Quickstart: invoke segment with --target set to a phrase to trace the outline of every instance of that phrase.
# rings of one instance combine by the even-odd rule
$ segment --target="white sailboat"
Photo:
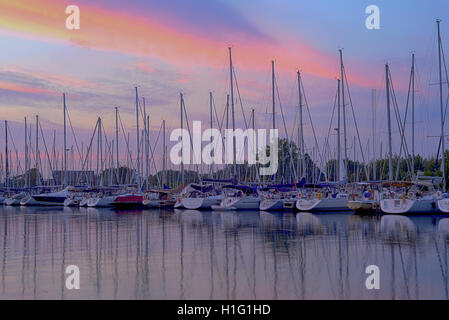
[[[343,192],[339,192],[334,186],[326,184],[322,184],[320,185],[315,185],[311,190],[300,197],[296,202],[296,209],[300,211],[344,211],[349,210],[348,203],[348,195]]]
[[[256,189],[251,187],[243,186],[227,186],[223,188],[224,197],[218,205],[212,205],[212,209],[217,211],[240,210],[258,210],[260,205],[260,197]]]
[[[388,187],[387,191],[382,194],[380,202],[380,207],[382,212],[390,214],[402,214],[425,213],[435,213],[440,212],[437,203],[438,199],[437,194],[432,183],[427,181],[417,181],[413,182],[388,182],[383,185]]]

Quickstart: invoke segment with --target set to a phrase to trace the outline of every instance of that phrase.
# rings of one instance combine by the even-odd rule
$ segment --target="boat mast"
[[[341,117],[340,113],[341,109],[341,98],[340,94],[341,88],[341,80],[337,78],[337,131],[337,181],[341,181],[342,168],[341,149]]]
[[[26,117],[24,118],[25,124],[25,162],[24,181],[24,186],[25,188],[29,185],[27,185],[28,179],[28,143],[27,124],[27,119]]]
[[[230,98],[229,94],[227,94],[226,99],[226,130],[228,129],[229,129],[229,96]],[[225,177],[228,178],[230,177],[229,172],[229,168],[227,164],[225,166]]]
[[[66,97],[64,92],[63,95],[63,104],[64,122],[64,130],[63,128],[64,134],[64,150],[63,154],[64,158],[64,171],[63,186],[66,186],[67,184],[67,147],[66,142],[67,144],[66,137]]]
[[[102,127],[102,120],[99,116],[98,122],[99,120],[99,132],[98,130],[99,138],[100,157],[100,173],[101,177],[100,182],[100,186],[103,186],[103,178],[104,180],[103,171],[104,170],[103,163],[103,146]]]
[[[162,123],[163,129],[163,137],[162,135],[163,141],[163,148],[162,171],[162,184],[164,188],[164,184],[165,186],[167,182],[166,179],[166,140],[165,125],[165,121],[164,119]]]
[[[119,142],[118,138],[119,134],[118,125],[118,107],[115,107],[115,116],[116,128],[115,132],[116,140],[116,167],[117,173],[116,172],[117,185],[119,182]]]
[[[144,134],[145,140],[144,138],[145,144],[145,185],[147,189],[148,187],[149,165],[148,149],[149,129],[149,120],[147,117],[145,99],[145,97],[142,98],[143,102],[144,120],[144,128],[145,136]]]
[[[390,98],[389,77],[389,69],[388,62],[385,66],[386,76],[386,90],[387,110],[388,131],[388,136],[389,156],[389,180],[392,181],[393,179],[393,171],[392,150],[392,144],[391,129],[391,125],[390,104]]]
[[[415,73],[414,69],[415,59],[415,55],[416,54],[412,53],[412,67],[411,71],[412,91],[412,106],[411,110],[412,116],[411,114],[412,120],[412,147],[411,145],[412,153],[412,178],[414,178],[415,174],[415,149],[414,151],[415,143],[415,113],[414,115],[415,109]]]
[[[298,134],[299,142],[298,142],[300,150],[301,165],[301,169],[300,174],[298,170],[298,177],[304,177],[305,175],[305,161],[304,140],[303,118],[302,100],[301,79],[301,75],[299,71],[297,71],[298,85],[298,92],[299,114],[299,130]]]
[[[347,163],[348,159],[347,154],[347,134],[346,123],[345,102],[345,88],[344,84],[345,80],[344,73],[344,66],[343,62],[342,49],[339,49],[340,59],[340,66],[341,94],[341,102],[343,120],[344,142],[344,174],[344,178],[348,177],[347,176]]]
[[[441,154],[441,169],[443,177],[443,192],[447,191],[446,190],[445,164],[445,151],[444,136],[445,138],[444,131],[444,122],[443,103],[442,80],[441,57],[442,46],[441,42],[440,29],[440,20],[438,19],[435,21],[437,22],[438,38],[438,47],[439,69],[439,82],[440,104],[441,127],[441,138],[440,136],[441,142],[442,151]]]
[[[231,47],[229,47],[229,52],[230,72],[230,81],[231,105],[232,119],[232,123],[233,135],[232,133],[233,141],[233,177],[235,180],[237,176],[236,161],[236,148],[235,129],[235,122],[234,103],[233,72],[232,58],[231,51]]]
[[[213,125],[213,99],[212,92],[209,93],[210,111],[210,128],[212,131]],[[211,164],[210,170],[211,178],[213,178],[214,173],[214,169],[213,162]],[[212,144],[213,139],[212,135],[211,136],[210,141]]]
[[[372,135],[373,163],[373,181],[377,180],[377,174],[376,172],[377,170],[376,165],[377,167],[376,152],[376,145],[375,140],[376,142],[375,136],[376,116],[376,89],[372,89]]]
[[[184,187],[185,180],[184,173],[183,150],[183,145],[184,147],[183,141],[184,135],[182,135],[181,139],[181,143],[182,147],[181,148],[181,182]],[[180,112],[181,119],[180,117],[181,132],[183,132],[183,95],[184,94],[180,93]]]
[[[5,121],[5,182],[6,188],[9,188],[9,163],[8,146],[8,124],[6,119]]]
[[[273,129],[277,128],[275,126],[275,81],[274,64],[274,60],[272,60],[272,127]]]
[[[139,137],[140,133],[139,126],[139,108],[138,103],[139,105],[138,94],[138,88],[136,85],[135,89],[136,101],[136,123],[137,127],[136,130],[137,150],[137,156],[136,160],[137,160],[136,170],[137,170],[136,174],[136,178],[137,188],[139,192],[141,186],[140,181],[140,142]]]
[[[35,160],[36,178],[36,182],[35,180],[36,185],[38,185],[40,184],[40,180],[39,167],[39,147],[38,143],[39,139],[39,130],[38,132],[39,126],[39,117],[40,116],[36,115],[36,139]]]
[[[252,115],[252,127],[254,133],[255,131],[255,112],[254,108],[251,109]],[[255,173],[256,169],[257,171],[256,166],[254,166],[254,176],[252,170],[250,172],[250,177],[251,181],[254,181],[256,178],[256,171]]]

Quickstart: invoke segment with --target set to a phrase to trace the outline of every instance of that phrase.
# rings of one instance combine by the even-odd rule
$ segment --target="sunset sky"
[[[437,78],[436,18],[442,19],[441,31],[445,53],[449,53],[449,2],[445,0],[422,1],[399,0],[395,1],[365,0],[330,1],[202,0],[187,1],[181,0],[152,1],[78,0],[65,1],[49,0],[0,0],[0,120],[10,120],[17,147],[21,145],[23,138],[23,118],[28,116],[32,124],[37,113],[40,117],[44,128],[50,132],[54,129],[61,133],[63,116],[62,109],[62,92],[67,92],[67,102],[73,126],[86,145],[98,116],[102,117],[108,135],[112,137],[114,128],[114,106],[119,108],[126,129],[135,137],[134,86],[138,85],[140,94],[146,98],[153,136],[157,134],[163,118],[171,129],[179,126],[179,92],[184,92],[189,120],[209,120],[209,91],[213,92],[218,115],[222,116],[229,87],[228,47],[232,47],[233,59],[244,110],[248,119],[252,107],[256,109],[256,126],[269,129],[271,106],[271,60],[275,60],[277,83],[288,130],[292,131],[296,117],[297,95],[296,71],[301,70],[313,122],[321,143],[327,135],[339,72],[338,48],[342,48],[351,94],[364,148],[371,137],[371,88],[377,88],[377,136],[380,141],[386,141],[385,88],[384,64],[389,62],[400,110],[404,114],[412,50],[416,55],[417,85],[416,109],[417,153],[436,154],[437,139],[426,137],[439,134],[439,112]],[[372,3],[380,7],[380,30],[368,30],[365,26],[365,8]],[[67,5],[78,5],[81,13],[80,30],[66,30]],[[348,149],[355,134],[351,112],[348,108]],[[307,118],[306,131],[308,148],[313,146],[312,132]],[[0,125],[0,150],[4,149],[4,121]],[[243,126],[240,104],[235,103],[239,127]],[[399,151],[399,139],[395,137],[395,152]],[[276,123],[281,124],[282,120],[279,114]],[[395,119],[393,125],[397,137]]]

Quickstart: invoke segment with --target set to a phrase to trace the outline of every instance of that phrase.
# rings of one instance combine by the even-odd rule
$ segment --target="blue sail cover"
[[[215,179],[207,178],[203,178],[202,181],[208,182],[225,183],[234,183],[234,180],[232,179]]]
[[[213,191],[211,190],[215,190],[214,189],[213,185],[206,185],[190,184],[190,187],[195,190],[203,192],[203,193]]]

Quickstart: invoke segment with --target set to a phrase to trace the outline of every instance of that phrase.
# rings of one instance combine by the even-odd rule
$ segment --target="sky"
[[[415,0],[383,1],[379,0],[309,1],[225,0],[221,1],[201,0],[190,1],[174,0],[161,1],[71,0],[0,0],[0,120],[9,120],[13,137],[20,154],[23,148],[24,116],[32,125],[39,114],[46,139],[50,142],[52,133],[56,129],[57,146],[62,144],[62,92],[66,93],[70,120],[79,143],[88,144],[98,116],[102,118],[106,134],[113,140],[115,121],[114,107],[118,107],[125,131],[130,133],[131,145],[135,139],[135,86],[139,87],[139,95],[145,98],[150,121],[151,137],[157,137],[163,119],[167,121],[168,133],[179,126],[179,93],[183,92],[189,120],[209,121],[209,92],[212,92],[217,113],[221,119],[230,87],[228,47],[232,47],[232,57],[240,95],[235,95],[237,126],[244,127],[242,108],[248,119],[253,107],[256,115],[255,120],[257,128],[269,128],[271,121],[271,60],[275,61],[276,80],[279,92],[276,120],[281,125],[283,115],[289,136],[296,132],[298,97],[296,71],[300,70],[310,114],[320,147],[335,123],[330,124],[340,67],[338,49],[342,49],[351,98],[365,156],[370,156],[366,149],[372,153],[372,124],[371,89],[377,89],[375,137],[376,154],[380,153],[380,143],[386,149],[385,63],[389,63],[399,109],[404,118],[412,51],[416,58],[416,153],[431,155],[436,153],[437,139],[430,136],[439,135],[438,69],[435,19],[440,18],[444,52],[448,52],[449,26],[449,2],[442,0],[425,1]],[[370,30],[365,27],[365,7],[376,4],[380,10],[380,29]],[[67,30],[65,7],[76,4],[80,10],[80,30]],[[353,142],[356,134],[352,112],[348,103],[347,110],[348,153],[354,154]],[[305,126],[306,146],[311,153],[314,144],[313,131],[307,115]],[[399,134],[394,118],[393,127],[394,152],[399,152]],[[4,121],[0,125],[0,151],[4,149]],[[335,152],[335,136],[330,135],[330,153]],[[76,143],[70,128],[69,146]],[[406,131],[410,136],[410,122],[408,118]],[[281,135],[285,135],[283,124],[280,128]],[[360,158],[360,149],[354,157]]]

